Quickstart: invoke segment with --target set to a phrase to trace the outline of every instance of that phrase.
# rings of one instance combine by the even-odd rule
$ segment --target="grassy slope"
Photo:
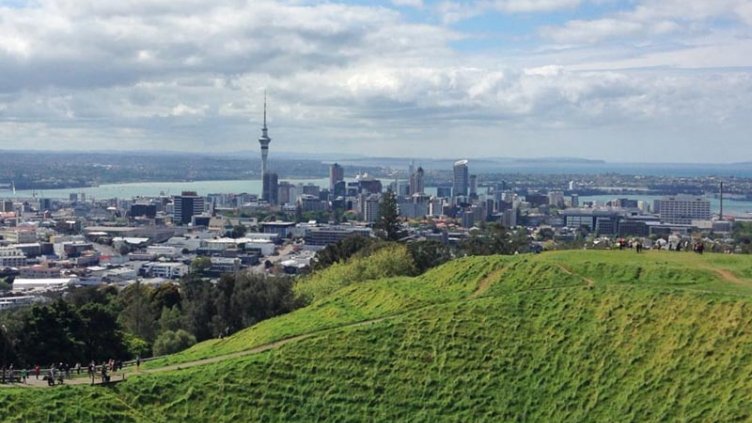
[[[367,326],[336,329],[287,345],[278,350],[181,371],[133,378],[110,389],[77,387],[38,391],[11,389],[0,392],[0,417],[5,421],[45,421],[49,411],[56,421],[101,421],[104,415],[119,421],[298,420],[443,420],[631,421],[693,419],[714,421],[752,418],[752,306],[750,302],[752,257],[651,253],[639,257],[630,252],[563,252],[515,258],[472,258],[454,262],[423,277],[391,279],[345,289],[311,307],[244,331],[221,346],[209,343],[196,349],[195,356],[234,351],[281,337],[275,331],[285,327],[291,335],[385,315],[393,317]]]

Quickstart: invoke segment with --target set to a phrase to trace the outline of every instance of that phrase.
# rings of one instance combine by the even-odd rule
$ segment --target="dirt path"
[[[726,269],[713,268],[709,270],[713,271],[725,281],[735,284],[740,285],[752,285],[752,281],[747,280],[739,278],[736,274]]]
[[[495,270],[488,274],[478,285],[477,289],[467,298],[472,299],[477,298],[486,292],[494,282],[496,282],[505,272],[509,268],[505,266],[500,269]]]
[[[593,280],[582,275],[571,271],[571,270],[565,267],[564,265],[558,264],[557,266],[565,273],[571,276],[575,276],[580,278],[584,280],[589,288],[591,288],[596,284]]]
[[[141,375],[186,369],[203,365],[260,353],[279,348],[287,344],[322,335],[331,331],[358,327],[375,324],[394,316],[388,316],[364,321],[300,335],[292,337],[255,347],[251,349],[218,356],[151,369],[142,369],[136,372],[129,371],[125,373],[119,372],[112,374],[112,381],[115,382],[121,381],[128,377],[137,377]],[[42,378],[38,379],[32,378],[28,379],[26,384],[0,385],[2,387],[46,388],[50,386]],[[65,380],[64,385],[91,385],[91,380],[87,375],[86,377],[81,376]],[[98,375],[96,379],[96,385],[100,385]]]

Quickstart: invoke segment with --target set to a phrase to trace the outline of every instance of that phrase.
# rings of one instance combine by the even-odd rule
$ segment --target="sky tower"
[[[271,139],[268,135],[268,131],[266,119],[266,110],[267,106],[266,97],[266,92],[264,95],[264,111],[262,133],[261,137],[259,138],[259,142],[261,150],[262,164],[262,171],[261,173],[262,177],[268,172],[267,162],[269,146]]]

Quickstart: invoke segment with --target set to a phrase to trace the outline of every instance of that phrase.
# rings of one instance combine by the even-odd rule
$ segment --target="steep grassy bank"
[[[194,358],[239,351],[279,338],[314,331],[314,335],[270,351],[183,370],[134,377],[111,388],[7,389],[0,391],[0,415],[3,421],[311,421],[658,421],[688,420],[719,421],[752,419],[752,283],[745,278],[752,267],[750,257],[652,253],[639,256],[630,252],[564,252],[537,256],[469,258],[455,261],[417,278],[395,278],[347,286],[306,308],[245,330],[224,342],[198,345],[191,353]],[[172,358],[173,362],[190,359],[188,352]],[[369,324],[351,325],[366,320]]]

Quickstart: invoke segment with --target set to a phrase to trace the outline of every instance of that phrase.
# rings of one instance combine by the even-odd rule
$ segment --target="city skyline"
[[[379,2],[241,2],[229,0],[206,5],[198,2],[176,4],[142,0],[125,5],[54,1],[42,3],[15,1],[0,6],[0,131],[0,149],[84,150],[105,149],[210,152],[247,150],[248,133],[259,128],[264,89],[274,97],[271,123],[283,145],[275,152],[361,154],[368,156],[468,158],[487,157],[573,157],[630,162],[745,162],[752,154],[747,138],[752,126],[748,119],[752,102],[752,41],[752,4],[741,0],[648,2],[553,0],[443,1],[398,0]]]

